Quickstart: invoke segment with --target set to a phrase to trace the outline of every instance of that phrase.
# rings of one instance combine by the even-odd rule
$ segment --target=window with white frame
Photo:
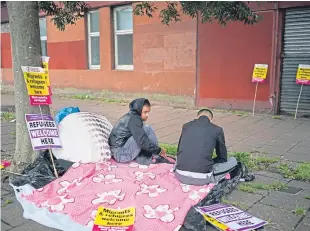
[[[133,68],[133,16],[132,5],[119,7],[114,8],[114,12],[113,16],[114,22],[114,34],[115,54],[115,69],[132,70]]]
[[[88,12],[87,16],[88,28],[88,54],[89,68],[92,69],[99,69],[100,67],[100,39],[99,18],[99,12],[97,9],[96,11],[92,11]]]
[[[47,56],[47,35],[46,22],[46,18],[44,17],[39,19],[40,35],[41,44],[42,56]]]

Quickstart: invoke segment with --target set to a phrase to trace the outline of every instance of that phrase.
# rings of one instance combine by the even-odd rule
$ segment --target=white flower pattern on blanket
[[[49,208],[50,211],[55,212],[59,212],[64,210],[65,206],[65,204],[72,203],[76,200],[73,198],[69,198],[69,196],[65,195],[61,196],[57,196],[49,199],[41,204],[41,207],[48,208]]]
[[[113,190],[115,191],[111,191],[102,193],[95,195],[99,198],[92,200],[92,204],[96,205],[97,204],[106,203],[110,205],[116,204],[115,203],[116,201],[120,201],[124,200],[125,194],[126,193],[121,194],[122,191],[120,190]]]
[[[96,217],[97,211],[98,210],[93,210],[90,216],[92,219],[88,221],[87,225],[85,226],[92,227],[94,226],[94,221]]]
[[[116,175],[112,174],[102,175],[104,174],[99,174],[96,176],[92,178],[93,182],[97,183],[104,182],[106,184],[110,184],[114,183],[123,182],[123,179],[119,178],[116,178]]]
[[[164,188],[160,188],[160,186],[158,185],[150,185],[150,186],[145,184],[141,184],[140,187],[140,191],[137,192],[136,195],[147,194],[151,198],[159,196],[160,194],[167,191],[168,190]]]
[[[132,206],[136,207],[136,217],[135,230],[138,231],[178,230],[178,226],[183,223],[184,218],[191,206],[195,206],[198,203],[190,198],[197,198],[196,192],[200,197],[204,197],[208,194],[199,192],[199,188],[205,188],[201,191],[208,191],[207,188],[213,189],[214,185],[202,186],[183,186],[176,180],[175,176],[171,171],[172,166],[167,164],[145,166],[131,163],[127,164],[119,164],[112,159],[106,162],[100,161],[93,163],[78,163],[67,171],[65,175],[57,179],[38,190],[34,190],[30,195],[21,195],[26,200],[32,203],[39,208],[44,208],[51,212],[69,216],[75,222],[90,229],[92,228],[98,207],[125,208]],[[120,177],[123,181],[118,183],[110,183],[106,184],[105,181],[111,180],[111,182]],[[74,184],[80,176],[82,185],[74,186]],[[64,192],[59,196],[58,191],[62,188]],[[98,183],[93,181],[94,177],[98,177]],[[101,173],[105,178],[99,176]],[[61,185],[60,182],[67,182]]]
[[[69,193],[67,192],[71,191],[69,190],[74,188],[77,187],[82,184],[81,181],[83,179],[79,178],[78,179],[74,179],[72,182],[68,181],[63,181],[58,184],[60,184],[62,188],[61,188],[56,192],[60,195],[63,195],[65,193]]]
[[[174,208],[176,209],[171,209],[169,205],[159,205],[154,209],[149,205],[145,205],[144,208],[145,212],[144,216],[149,219],[158,219],[163,222],[168,223],[172,222],[175,219],[174,212],[178,210],[180,208],[178,207]]]
[[[150,172],[143,172],[137,171],[136,173],[135,171],[136,180],[138,181],[142,181],[147,177],[154,180],[156,177],[156,175],[154,173]]]
[[[129,163],[129,167],[132,168],[147,169],[148,169],[148,166],[146,165],[141,165],[137,163],[133,162],[130,164]]]
[[[206,195],[210,192],[210,188],[209,187],[203,188],[199,188],[201,189],[195,190],[191,189],[191,186],[189,185],[184,184],[180,184],[181,187],[183,192],[187,193],[190,192],[189,197],[192,200],[196,202],[198,202]]]

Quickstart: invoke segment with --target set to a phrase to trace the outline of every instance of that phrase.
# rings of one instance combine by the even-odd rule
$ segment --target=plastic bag
[[[67,115],[74,113],[76,113],[80,112],[80,109],[77,107],[67,107],[65,108],[64,108],[59,111],[58,112],[55,116],[55,121],[58,125]]]
[[[181,227],[179,231],[210,231],[215,229],[210,225],[204,218],[195,208],[196,207],[208,206],[214,204],[220,203],[220,201],[223,196],[228,194],[234,190],[238,184],[241,178],[244,178],[249,174],[245,165],[239,162],[238,167],[233,170],[230,174],[232,179],[228,180],[223,180],[216,185],[209,193],[209,194],[196,205],[191,207],[186,216],[184,220],[183,226]]]
[[[35,189],[37,189],[41,188],[51,182],[56,178],[54,174],[54,170],[50,156],[49,151],[50,150],[42,150],[40,153],[38,158],[31,164],[26,167],[22,172],[23,176],[18,176],[14,178],[11,178],[11,182],[13,185],[18,187],[23,185],[28,184],[32,185]],[[60,165],[57,159],[53,156],[55,166],[59,177],[61,176],[66,172],[65,168]]]

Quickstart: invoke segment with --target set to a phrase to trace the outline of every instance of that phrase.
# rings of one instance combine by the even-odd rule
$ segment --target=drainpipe
[[[198,31],[200,18],[199,15],[198,11],[197,13],[196,22],[196,55],[195,60],[196,58],[196,87],[194,91],[195,91],[194,93],[195,97],[194,102],[195,102],[195,106],[197,106],[199,105],[199,101],[200,85],[200,77],[199,72],[200,74],[199,55],[199,35]]]
[[[270,79],[270,92],[269,101],[271,105],[271,113],[276,114],[278,110],[278,96],[279,98],[278,92],[280,91],[276,90],[280,87],[276,86],[280,84],[280,82],[276,80],[280,79],[278,77],[277,65],[278,63],[278,55],[277,55],[279,47],[279,42],[278,38],[279,34],[279,15],[278,2],[276,2],[275,5],[274,22],[273,29],[273,33],[272,40],[273,38],[272,45],[272,63]]]

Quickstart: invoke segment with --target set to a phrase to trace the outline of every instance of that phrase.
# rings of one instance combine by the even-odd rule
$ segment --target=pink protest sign
[[[30,105],[34,106],[43,105],[51,105],[52,103],[51,95],[43,96],[29,95],[29,97]]]

